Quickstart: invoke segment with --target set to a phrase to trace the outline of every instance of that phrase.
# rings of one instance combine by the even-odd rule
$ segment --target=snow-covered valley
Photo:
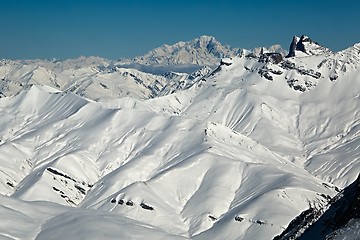
[[[272,52],[264,48],[259,51],[239,50],[232,56],[219,60],[217,67],[210,69],[205,63],[192,73],[171,72],[159,75],[122,67],[120,63],[100,58],[84,58],[61,61],[56,60],[0,61],[0,215],[0,237],[6,239],[272,239],[283,232],[294,218],[307,209],[325,207],[331,199],[357,179],[360,169],[360,44],[335,53],[304,36],[294,39],[287,58],[281,51]],[[206,48],[216,41],[212,38],[205,38],[209,43],[202,43],[201,50],[208,49],[211,54],[202,56],[207,62],[216,61],[211,56],[224,56],[213,51],[230,52],[229,47]],[[193,64],[197,62],[182,51],[176,50],[187,56],[181,60],[177,54],[174,62]],[[156,50],[161,52],[158,59],[164,58],[164,51]],[[183,43],[176,45],[194,46]]]

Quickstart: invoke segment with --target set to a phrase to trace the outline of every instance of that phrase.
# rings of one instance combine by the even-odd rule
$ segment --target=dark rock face
[[[308,37],[304,35],[303,35],[299,38],[296,36],[294,36],[289,48],[289,52],[286,58],[293,57],[295,56],[295,51],[300,51],[307,54],[315,54],[320,51],[321,52],[325,52],[330,50],[328,49],[323,47]],[[306,46],[311,46],[308,50]]]
[[[245,219],[243,217],[237,216],[235,217],[235,221],[241,222]]]
[[[300,236],[299,240],[312,239],[320,239],[324,238],[329,234],[345,226],[350,220],[355,219],[360,219],[360,173],[358,178],[349,186],[331,200],[330,201],[331,206],[329,208],[321,217],[321,218],[312,225]]]
[[[217,218],[211,215],[207,216],[213,221],[216,221],[217,219]]]
[[[143,203],[140,204],[140,205],[143,209],[152,211],[155,209],[153,207],[147,204]]]
[[[294,36],[289,48],[289,52],[287,56],[285,57],[287,58],[296,56],[295,55],[295,51],[297,47],[298,39],[296,36]]]
[[[356,180],[328,202],[329,206],[325,212],[321,209],[310,208],[302,213],[291,222],[286,230],[281,234],[275,237],[274,240],[280,240],[297,239],[301,240],[316,239],[325,239],[327,235],[345,226],[350,221],[354,219],[360,219],[360,174]]]
[[[310,38],[306,37],[303,35],[302,35],[299,41],[296,46],[296,50],[306,53],[307,53],[306,49],[305,48],[304,42],[312,42]]]
[[[222,59],[220,63],[220,66],[224,65],[228,66],[232,65],[231,58],[230,61],[226,59]]]
[[[283,233],[273,238],[275,239],[272,240],[284,240],[297,239],[302,229],[307,227],[311,224],[313,220],[318,218],[319,214],[320,216],[322,212],[317,209],[313,208],[309,208],[303,212],[293,220],[290,223]]]
[[[283,60],[283,56],[279,53],[262,53],[262,55],[261,53],[258,61],[261,62],[266,63],[271,62],[275,64],[277,64],[279,63]]]
[[[129,206],[134,206],[134,203],[130,200],[126,202],[126,205]]]

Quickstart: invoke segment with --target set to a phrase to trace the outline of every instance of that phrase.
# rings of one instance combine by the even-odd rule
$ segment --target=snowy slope
[[[82,233],[84,237],[110,239],[117,237],[143,239],[145,235],[155,239],[271,239],[282,232],[293,218],[309,207],[326,205],[329,198],[355,180],[359,172],[359,127],[360,93],[358,45],[337,53],[328,52],[283,58],[282,54],[263,51],[258,55],[243,49],[238,57],[222,59],[219,67],[211,71],[204,69],[192,75],[174,72],[159,76],[107,65],[100,58],[93,61],[96,66],[74,68],[71,64],[67,68],[15,62],[4,60],[1,70],[7,81],[8,92],[16,93],[0,99],[0,193],[7,196],[0,205],[3,213],[14,218],[0,225],[0,233],[11,239],[26,236],[30,239],[47,239],[52,232],[70,239]],[[16,230],[7,226],[17,221],[25,221],[28,227]],[[106,85],[112,94],[102,94],[104,88],[101,84]],[[39,211],[34,217],[27,218],[31,213],[33,207]],[[122,96],[120,89],[131,92]],[[25,77],[28,71],[38,73]],[[158,90],[153,86],[158,81]]]
[[[278,240],[297,239],[301,240],[312,239],[359,239],[358,221],[360,214],[358,210],[360,205],[360,174],[359,177],[351,184],[341,191],[335,196],[329,199],[328,204],[321,206],[314,206],[310,207],[297,216],[280,235],[276,236],[274,239]]]
[[[69,91],[93,100],[99,100],[109,98],[132,97],[143,99],[152,98],[161,95],[163,95],[169,91],[177,91],[189,87],[198,80],[210,72],[210,68],[204,67],[190,73],[179,73],[173,74],[169,72],[163,75],[158,75],[144,72],[129,68],[122,68],[110,61],[92,57],[87,58],[83,58],[62,61],[56,60],[38,60],[16,61],[4,60],[0,61],[0,97],[13,96],[20,92],[30,84],[43,85],[50,86],[62,91]]]
[[[23,179],[6,179],[17,187],[12,197],[27,200],[44,200],[66,205],[100,209],[104,211],[118,212],[135,220],[144,221],[173,234],[182,236],[193,237],[207,230],[219,232],[214,226],[227,229],[237,223],[234,219],[238,215],[248,220],[242,230],[249,228],[254,229],[254,234],[277,234],[291,218],[308,205],[308,200],[322,199],[316,193],[334,194],[323,186],[320,181],[286,159],[275,154],[257,142],[220,124],[180,117],[162,116],[144,109],[122,109],[103,109],[95,103],[86,101],[75,95],[56,92],[51,93],[33,85],[27,92],[12,99],[5,109],[22,112],[14,118],[23,120],[18,125],[21,129],[15,129],[4,138],[2,148],[12,147],[14,153],[24,155],[19,161],[27,167],[20,174],[16,174],[16,167],[5,157],[1,159],[6,172],[12,172],[9,177],[16,175]],[[279,209],[263,209],[263,202],[268,201],[279,202]],[[242,233],[235,226],[233,231],[226,231],[227,236],[231,238]],[[15,189],[2,181],[3,188],[9,191]],[[256,220],[267,222],[269,226],[261,227]],[[151,207],[153,211],[142,208],[141,203]],[[130,200],[134,206],[125,206]],[[273,218],[275,212],[281,217]],[[117,203],[121,200],[125,202],[121,205]],[[219,219],[216,225],[214,219]]]
[[[0,195],[1,204],[0,211],[2,218],[0,222],[0,227],[1,231],[0,236],[1,239],[37,239],[41,240],[58,239],[69,239],[73,240],[78,239],[143,239],[147,238],[156,239],[187,239],[182,237],[171,235],[153,226],[127,218],[123,216],[94,210],[89,210],[72,208],[48,202],[26,202]],[[6,215],[6,221],[3,220]]]

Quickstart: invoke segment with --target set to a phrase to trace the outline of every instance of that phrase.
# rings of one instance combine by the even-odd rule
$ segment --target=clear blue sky
[[[302,1],[284,0],[250,0],[246,1],[226,0],[127,0],[46,0],[0,0],[0,58],[15,59],[46,58],[75,58],[81,56],[99,56],[111,59],[118,59],[122,57],[131,57],[143,54],[154,48],[164,44],[172,44],[179,41],[187,41],[202,35],[212,35],[221,42],[235,47],[248,48],[280,44],[287,49],[293,35],[308,35],[317,42],[334,50],[340,50],[360,41],[360,0],[306,0]]]

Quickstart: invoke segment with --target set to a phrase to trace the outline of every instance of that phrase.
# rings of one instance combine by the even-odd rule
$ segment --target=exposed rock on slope
[[[328,208],[322,216],[308,228],[306,230],[301,236],[298,240],[315,239],[332,239],[342,234],[339,230],[345,227],[348,223],[355,222],[360,220],[360,173],[359,177],[350,185],[346,188],[334,198],[330,200]],[[356,238],[360,238],[359,234]]]
[[[331,53],[330,49],[324,47],[315,42],[307,36],[303,35],[300,38],[296,36],[294,36],[291,44],[289,50],[287,57],[292,57],[304,54],[311,55],[318,55],[322,54]],[[298,54],[301,53],[303,54]]]

